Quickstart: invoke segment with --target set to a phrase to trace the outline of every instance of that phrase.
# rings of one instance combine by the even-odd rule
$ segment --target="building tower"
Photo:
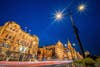
[[[64,58],[64,48],[63,44],[59,41],[58,41],[55,47],[55,52],[56,56],[59,60],[63,60]]]

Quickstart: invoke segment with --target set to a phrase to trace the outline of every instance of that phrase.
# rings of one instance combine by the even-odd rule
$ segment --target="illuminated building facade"
[[[31,58],[32,58],[37,55],[38,47],[38,37],[34,35],[33,36],[28,33],[24,32],[19,25],[12,21],[10,22],[5,23],[5,25],[0,27],[0,56],[4,58],[2,59],[5,60],[7,56],[7,54],[10,54],[12,60],[12,58],[17,58],[18,61],[19,59],[20,58],[18,57],[23,56],[23,58],[24,60],[30,57]]]
[[[38,60],[50,60],[54,58],[55,56],[55,45],[50,45],[52,46],[48,46],[41,48],[39,48],[38,53]]]
[[[26,32],[22,30],[20,26],[14,22],[12,21],[10,22],[8,22],[3,25],[5,26],[0,26],[0,60],[13,60],[26,61],[38,59],[39,60],[50,60],[54,59],[65,60],[65,59],[70,60],[75,60],[84,58],[72,47],[72,46],[69,40],[66,48],[59,40],[56,44],[48,46],[45,46],[41,48],[38,48],[39,41],[37,36],[33,35],[33,36]]]
[[[63,45],[59,40],[55,46],[55,53],[57,58],[61,60],[65,59],[64,58],[64,46]]]
[[[48,46],[42,47],[44,48],[39,48],[38,53],[38,60],[44,60],[42,59],[50,60],[55,59],[64,60],[68,59],[66,60],[74,60],[83,59],[83,57],[79,54],[80,53],[76,51],[72,46],[69,40],[67,46],[68,47],[64,47],[62,43],[59,41],[54,45]]]

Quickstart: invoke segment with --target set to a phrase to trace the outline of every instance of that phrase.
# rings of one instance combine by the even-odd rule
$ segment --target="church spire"
[[[68,39],[68,47],[67,45],[68,49],[72,49],[73,48],[70,41]]]

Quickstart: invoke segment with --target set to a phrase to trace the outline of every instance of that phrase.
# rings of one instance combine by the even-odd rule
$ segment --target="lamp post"
[[[77,40],[82,54],[83,56],[84,59],[85,57],[84,50],[79,36],[78,28],[76,26],[72,16],[72,12],[70,10],[67,15],[68,16],[69,16],[73,29]],[[63,13],[61,12],[59,12],[55,14],[55,19],[57,20],[61,20],[63,16]],[[83,4],[82,4],[78,6],[78,11],[80,11],[80,12],[84,10],[85,9],[85,5]]]
[[[81,52],[84,58],[85,58],[84,50],[79,36],[78,28],[76,26],[71,14],[69,14],[70,19],[72,24],[73,29],[77,40],[80,48],[81,50]]]

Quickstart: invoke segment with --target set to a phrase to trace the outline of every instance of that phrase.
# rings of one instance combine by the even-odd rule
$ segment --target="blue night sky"
[[[85,50],[89,50],[92,54],[96,55],[100,55],[100,51],[99,53],[100,47],[100,26],[100,18],[99,20],[100,13],[100,9],[99,4],[100,4],[99,0],[0,0],[0,25],[3,25],[5,22],[10,21],[14,21],[20,25],[23,30],[25,30],[25,27],[28,27],[27,31],[27,33],[29,29],[33,30],[29,33],[33,35],[34,34],[38,36],[39,38],[39,46],[44,46],[52,44],[55,44],[59,39],[63,44],[67,43],[68,39],[73,43],[77,44],[74,46],[78,51],[79,49],[79,45],[78,47],[77,41],[75,37],[73,29],[71,24],[70,21],[69,17],[64,17],[62,21],[54,21],[53,14],[58,10],[63,10],[65,7],[66,9],[64,13],[67,13],[67,9],[71,9],[72,10],[74,14],[73,16],[75,23],[79,30],[80,39],[81,39],[84,49]],[[86,9],[82,12],[78,12],[77,7],[77,6],[82,3],[84,3],[86,5]]]

